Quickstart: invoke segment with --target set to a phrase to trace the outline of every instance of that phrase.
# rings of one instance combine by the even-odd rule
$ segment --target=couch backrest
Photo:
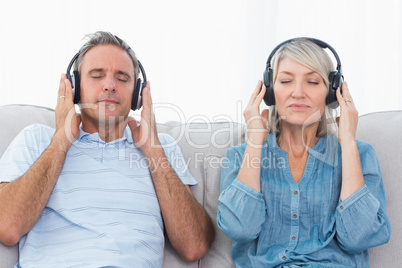
[[[374,148],[378,157],[384,181],[387,201],[387,213],[391,223],[391,239],[387,244],[374,248],[370,249],[370,267],[399,267],[402,263],[402,244],[399,240],[402,236],[402,227],[400,223],[402,220],[401,210],[402,202],[402,167],[402,111],[390,111],[386,112],[380,112],[363,115],[359,119],[357,134],[357,138],[371,144]]]
[[[220,162],[227,148],[245,142],[245,127],[237,123],[224,122],[220,123],[202,123],[182,124],[178,122],[169,122],[164,124],[158,124],[158,131],[169,134],[177,140],[185,158],[187,159],[190,171],[199,183],[194,189],[194,193],[198,201],[204,206],[214,223],[216,233],[216,237],[210,250],[204,258],[194,263],[186,263],[174,252],[168,241],[165,248],[164,268],[170,268],[191,267],[216,268],[234,267],[231,257],[231,240],[224,235],[216,226],[216,218],[219,192],[220,188]],[[388,244],[371,249],[370,267],[395,267],[402,262],[402,246],[397,239],[402,236],[402,228],[399,224],[401,217],[399,213],[402,202],[402,195],[398,194],[402,187],[402,121],[402,111],[367,114],[360,117],[357,135],[358,139],[365,141],[373,145],[377,153],[384,178],[387,197],[387,207],[392,229],[392,237]],[[30,124],[39,123],[55,127],[54,114],[53,109],[27,105],[8,105],[0,107],[0,134],[2,138],[0,142],[0,158],[8,145],[21,129]],[[18,258],[18,247],[7,247],[0,243],[0,267],[12,268]]]

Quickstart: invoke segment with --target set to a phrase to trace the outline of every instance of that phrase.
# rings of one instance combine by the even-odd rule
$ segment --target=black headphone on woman
[[[133,93],[131,108],[133,111],[140,109],[142,106],[142,89],[146,86],[147,80],[145,71],[142,65],[139,60],[137,60],[139,67],[139,69],[144,81],[142,82],[140,78],[137,79]],[[73,100],[74,104],[79,103],[80,99],[80,75],[78,70],[74,70],[71,74],[71,69],[75,61],[79,57],[80,53],[78,52],[72,59],[68,65],[66,74],[71,83],[73,91]],[[115,36],[119,41],[122,40]]]
[[[296,40],[302,39],[311,41],[319,46],[324,49],[327,48],[332,52],[335,57],[337,64],[336,71],[332,71],[329,75],[329,90],[328,94],[326,98],[326,104],[331,108],[338,108],[339,104],[336,97],[336,90],[341,87],[343,81],[343,77],[341,63],[340,59],[338,55],[334,49],[328,44],[323,41],[317,39],[305,37],[300,37],[287,40],[281,43],[275,47],[269,56],[266,64],[266,68],[263,74],[263,82],[266,87],[266,92],[264,96],[264,101],[267,106],[275,105],[275,98],[273,86],[273,71],[271,67],[271,60],[277,50],[285,44],[289,43]]]

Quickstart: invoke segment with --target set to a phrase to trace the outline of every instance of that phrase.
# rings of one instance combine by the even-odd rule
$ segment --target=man
[[[128,117],[134,88],[138,75],[138,63],[134,53],[124,41],[106,32],[95,32],[80,51],[79,64],[81,95],[81,114],[75,114],[72,86],[65,74],[61,76],[55,113],[56,129],[39,125],[29,126],[16,137],[0,161],[0,241],[7,245],[13,245],[20,242],[20,259],[17,267],[161,267],[163,259],[164,230],[174,248],[184,260],[194,261],[205,255],[214,237],[212,223],[206,212],[196,200],[189,186],[197,183],[185,167],[181,151],[170,136],[156,132],[149,81],[142,93],[143,106],[140,124]]]

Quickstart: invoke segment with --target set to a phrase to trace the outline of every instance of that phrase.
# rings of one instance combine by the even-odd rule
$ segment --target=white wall
[[[321,39],[331,44],[337,51],[342,61],[343,70],[360,114],[384,110],[402,109],[402,87],[399,77],[402,73],[401,39],[402,35],[402,4],[397,0],[366,1],[360,0],[215,0],[194,1],[190,0],[126,0],[56,1],[48,0],[0,1],[0,105],[18,103],[34,104],[54,108],[60,74],[65,71],[71,58],[83,44],[84,35],[99,30],[110,31],[128,42],[144,65],[152,89],[157,121],[180,120],[184,121],[229,119],[235,121],[242,121],[242,112],[248,102],[249,96],[262,75],[267,57],[274,46],[283,40],[298,36],[309,36]]]

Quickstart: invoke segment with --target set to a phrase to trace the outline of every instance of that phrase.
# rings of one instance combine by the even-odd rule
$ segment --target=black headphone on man
[[[137,60],[139,67],[139,69],[144,81],[142,81],[139,77],[136,81],[132,99],[131,108],[133,111],[140,109],[142,106],[142,89],[146,86],[147,80],[145,71],[142,65],[139,60]],[[74,104],[80,103],[80,75],[78,70],[74,70],[71,74],[71,69],[74,63],[81,53],[79,51],[72,59],[68,65],[66,74],[71,83],[73,91],[73,100]],[[118,41],[121,42],[121,39],[115,36]]]
[[[271,67],[271,60],[277,50],[285,44],[289,43],[296,40],[303,39],[311,41],[319,46],[324,49],[327,48],[332,52],[335,57],[337,64],[336,71],[332,71],[329,75],[329,90],[328,94],[326,98],[326,104],[331,108],[338,108],[339,104],[336,97],[336,90],[341,87],[343,81],[343,77],[341,63],[340,59],[338,55],[334,49],[328,44],[323,41],[317,39],[305,37],[300,37],[287,40],[281,43],[275,47],[269,56],[266,64],[266,68],[263,74],[263,82],[266,87],[266,92],[264,96],[264,102],[269,106],[275,105],[275,98],[273,86],[273,71]]]

